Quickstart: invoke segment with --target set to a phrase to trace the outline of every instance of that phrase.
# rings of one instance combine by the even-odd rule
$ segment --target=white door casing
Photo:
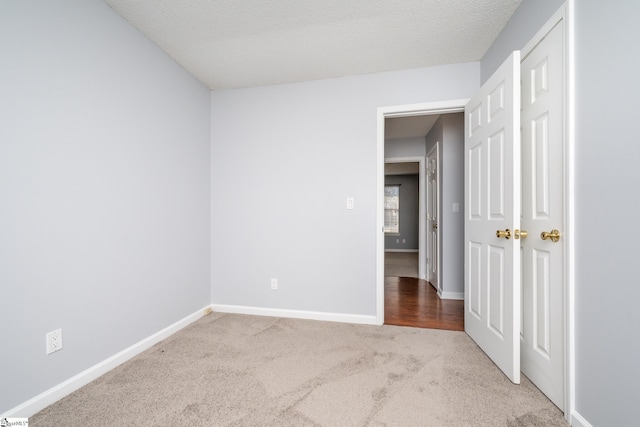
[[[428,268],[427,279],[441,294],[442,288],[439,278],[439,265],[440,261],[439,252],[439,236],[440,232],[438,211],[439,207],[439,181],[438,177],[439,171],[439,142],[437,142],[427,155],[427,252],[428,260],[427,264]]]
[[[564,409],[564,305],[564,204],[563,183],[564,169],[564,51],[563,22],[561,20],[523,60],[521,65],[522,85],[522,228],[528,232],[528,237],[521,240],[522,254],[522,291],[521,354],[522,372],[561,409]],[[561,232],[560,241],[542,240],[541,234],[555,229]]]
[[[382,107],[377,108],[377,132],[376,155],[377,160],[376,175],[377,198],[376,203],[376,297],[376,318],[375,323],[380,325],[384,323],[384,204],[384,164],[385,118],[406,117],[429,114],[441,114],[463,112],[468,99],[453,99],[441,101]]]
[[[520,383],[520,253],[519,240],[514,239],[513,231],[520,228],[520,100],[520,51],[514,51],[468,103],[465,110],[465,330],[513,383]],[[498,230],[512,233],[510,239],[495,235]]]

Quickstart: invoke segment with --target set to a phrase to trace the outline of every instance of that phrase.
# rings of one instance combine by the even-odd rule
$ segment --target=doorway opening
[[[401,215],[410,193],[415,194],[413,181],[418,180],[418,196],[410,196],[419,203],[419,215],[410,226],[418,228],[419,251],[416,258],[415,248],[402,232],[392,233],[389,222],[392,217],[395,199],[385,196],[384,251],[384,323],[396,325],[464,331],[463,274],[463,224],[461,211],[464,189],[463,183],[464,169],[463,147],[464,137],[464,115],[457,111],[444,111],[458,114],[443,114],[439,111],[423,111],[408,114],[392,114],[384,117],[384,175],[385,193],[396,194],[398,183],[402,199],[399,208]],[[440,279],[442,244],[440,237],[441,200],[443,195],[441,165],[445,140],[449,142],[446,155],[450,173],[459,175],[454,179],[446,178],[448,202],[454,200],[455,214],[446,211],[448,234],[459,241],[455,253],[459,266],[450,267],[460,272],[452,274],[450,283],[456,283],[458,288],[448,289]],[[405,221],[404,231],[411,229],[405,222],[412,217],[407,215],[399,221]],[[452,255],[449,241],[446,246]],[[416,276],[416,263],[419,271]]]
[[[424,192],[424,158],[417,156],[396,158],[385,158],[385,231],[385,276],[420,278],[424,278],[426,267],[425,254],[426,250],[423,236],[425,232],[424,207],[425,203]]]

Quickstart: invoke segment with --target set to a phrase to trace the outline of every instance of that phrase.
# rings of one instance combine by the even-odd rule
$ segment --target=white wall
[[[636,226],[640,195],[637,189],[640,152],[636,130],[640,89],[637,74],[640,64],[638,52],[640,3],[620,0],[605,2],[590,0],[575,1],[576,35],[576,205],[575,252],[576,274],[576,410],[594,426],[627,426],[640,424],[640,366],[638,362],[640,351],[639,327],[640,315],[637,304],[640,299],[640,290],[637,266],[640,231]]]
[[[209,304],[210,170],[209,157],[210,92],[103,3],[95,0],[26,1],[9,0],[0,2],[0,270],[2,311],[0,324],[1,362],[0,413],[12,408]],[[64,350],[45,356],[45,333],[62,327]]]
[[[217,304],[376,316],[376,141],[377,107],[454,99],[469,97],[479,86],[479,64],[470,63],[257,88],[212,92],[212,270],[212,300]],[[346,197],[355,197],[355,210],[345,210]],[[279,278],[279,291],[270,291],[269,278]],[[337,248],[336,235],[341,238]]]
[[[442,296],[446,298],[454,297],[459,298],[464,295],[464,113],[453,113],[442,115],[436,122],[426,138],[426,147],[427,153],[435,146],[436,142],[440,142],[439,161],[439,183],[441,203],[439,207],[440,247],[440,285],[442,289]],[[453,203],[459,203],[460,212],[453,212]]]
[[[481,63],[481,82],[485,82],[513,51],[522,49],[525,45],[537,32],[541,27],[565,2],[565,0],[524,0],[492,45],[485,54]]]

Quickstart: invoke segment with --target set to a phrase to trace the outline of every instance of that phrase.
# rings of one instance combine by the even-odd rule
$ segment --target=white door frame
[[[575,156],[574,152],[575,140],[575,100],[574,77],[575,73],[574,32],[574,0],[568,1],[548,20],[522,50],[522,57],[525,57],[560,20],[565,21],[565,56],[566,60],[565,75],[566,80],[564,169],[565,219],[564,223],[565,303],[565,418],[572,424],[582,422],[575,409],[575,310],[574,306],[575,292],[575,264],[573,259],[575,251],[574,229],[575,217]],[[376,222],[377,228],[376,243],[376,324],[384,324],[384,140],[385,118],[463,112],[468,99],[458,99],[445,101],[383,107],[377,108],[377,207]]]
[[[376,236],[376,324],[384,324],[384,251],[385,247],[384,240],[384,165],[385,161],[384,150],[385,118],[406,117],[424,115],[463,112],[468,99],[455,100],[398,106],[381,107],[377,109],[377,180],[376,227],[377,231]]]
[[[426,272],[426,262],[424,258],[426,246],[426,225],[425,210],[426,203],[424,195],[425,190],[424,186],[425,174],[425,165],[424,167],[425,158],[421,156],[410,156],[406,157],[385,158],[383,163],[418,163],[419,171],[419,187],[418,191],[419,195],[418,206],[418,214],[419,218],[418,229],[418,244],[419,242],[418,255],[419,260],[418,269],[418,276],[423,279],[424,279]]]

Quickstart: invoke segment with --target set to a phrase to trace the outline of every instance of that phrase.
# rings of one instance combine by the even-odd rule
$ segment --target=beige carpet
[[[524,377],[522,385],[512,385],[464,333],[390,326],[373,326],[213,313],[30,418],[30,426],[369,426],[567,426],[560,411]]]
[[[418,253],[392,252],[385,252],[385,277],[408,277],[419,278],[418,273]]]

